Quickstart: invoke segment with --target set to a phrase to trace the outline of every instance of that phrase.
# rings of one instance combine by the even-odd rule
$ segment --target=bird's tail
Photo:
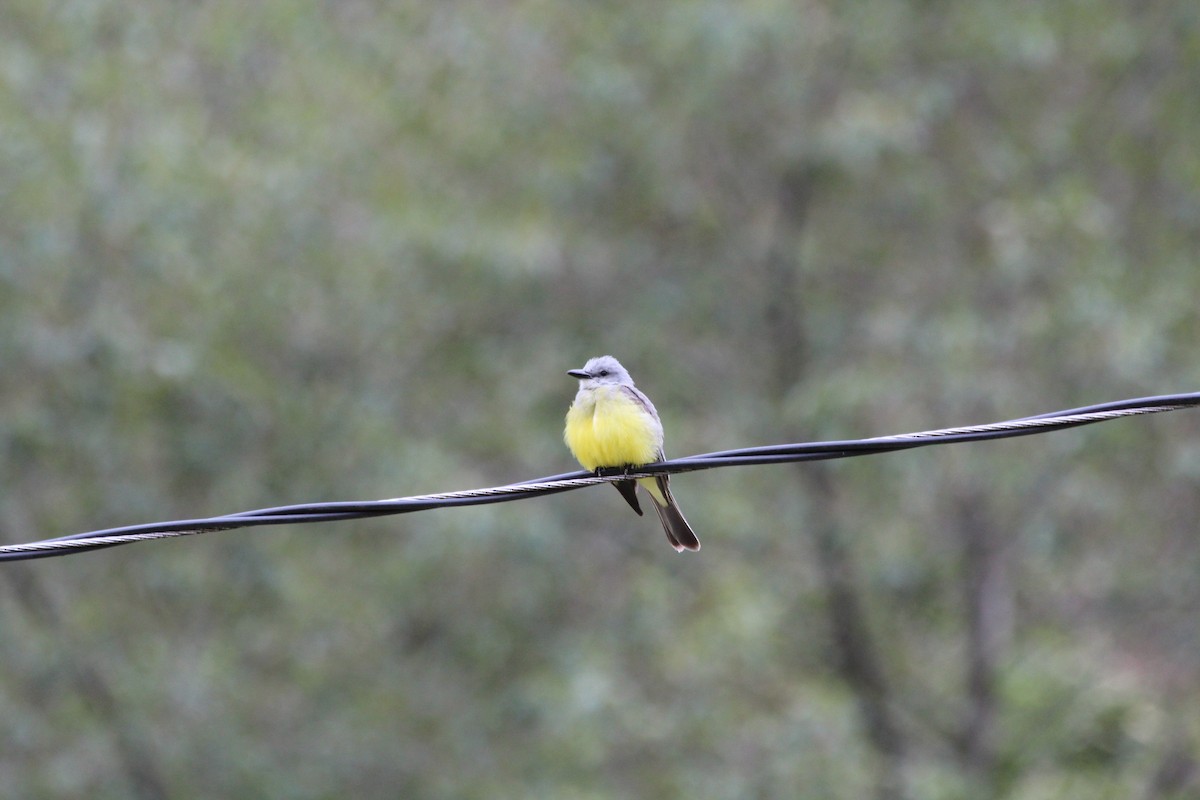
[[[660,476],[655,479],[657,492],[651,491],[647,488],[666,535],[672,546],[679,552],[686,550],[695,551],[700,550],[700,543],[696,535],[682,514],[670,490],[666,476]]]

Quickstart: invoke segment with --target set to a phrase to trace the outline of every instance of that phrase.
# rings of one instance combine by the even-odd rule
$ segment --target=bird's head
[[[612,356],[606,355],[592,358],[587,361],[583,368],[570,370],[566,373],[580,380],[582,387],[587,388],[592,386],[609,385],[634,385],[628,371]]]

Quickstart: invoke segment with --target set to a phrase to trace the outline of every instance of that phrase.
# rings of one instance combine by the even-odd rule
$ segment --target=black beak
[[[572,377],[579,379],[584,379],[592,377],[589,373],[581,369],[573,369],[567,371],[567,374]]]

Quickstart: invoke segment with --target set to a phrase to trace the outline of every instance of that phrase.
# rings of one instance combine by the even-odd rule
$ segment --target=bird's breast
[[[580,392],[567,415],[564,438],[572,453],[585,469],[646,464],[657,460],[662,444],[660,427],[641,405],[618,389],[597,389],[590,392]]]

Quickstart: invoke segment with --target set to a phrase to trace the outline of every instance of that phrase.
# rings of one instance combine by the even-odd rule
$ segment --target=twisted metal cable
[[[530,498],[628,478],[733,466],[761,465],[854,457],[935,445],[1025,436],[1126,417],[1172,411],[1200,405],[1200,392],[1117,401],[988,424],[957,427],[854,440],[783,444],[726,450],[664,461],[631,469],[602,469],[596,474],[578,471],[500,486],[371,501],[318,503],[264,508],[209,518],[160,522],[86,532],[22,544],[0,545],[0,561],[27,560],[89,551],[141,541],[181,537],[254,526],[339,521],[422,511],[440,508],[488,504]]]

